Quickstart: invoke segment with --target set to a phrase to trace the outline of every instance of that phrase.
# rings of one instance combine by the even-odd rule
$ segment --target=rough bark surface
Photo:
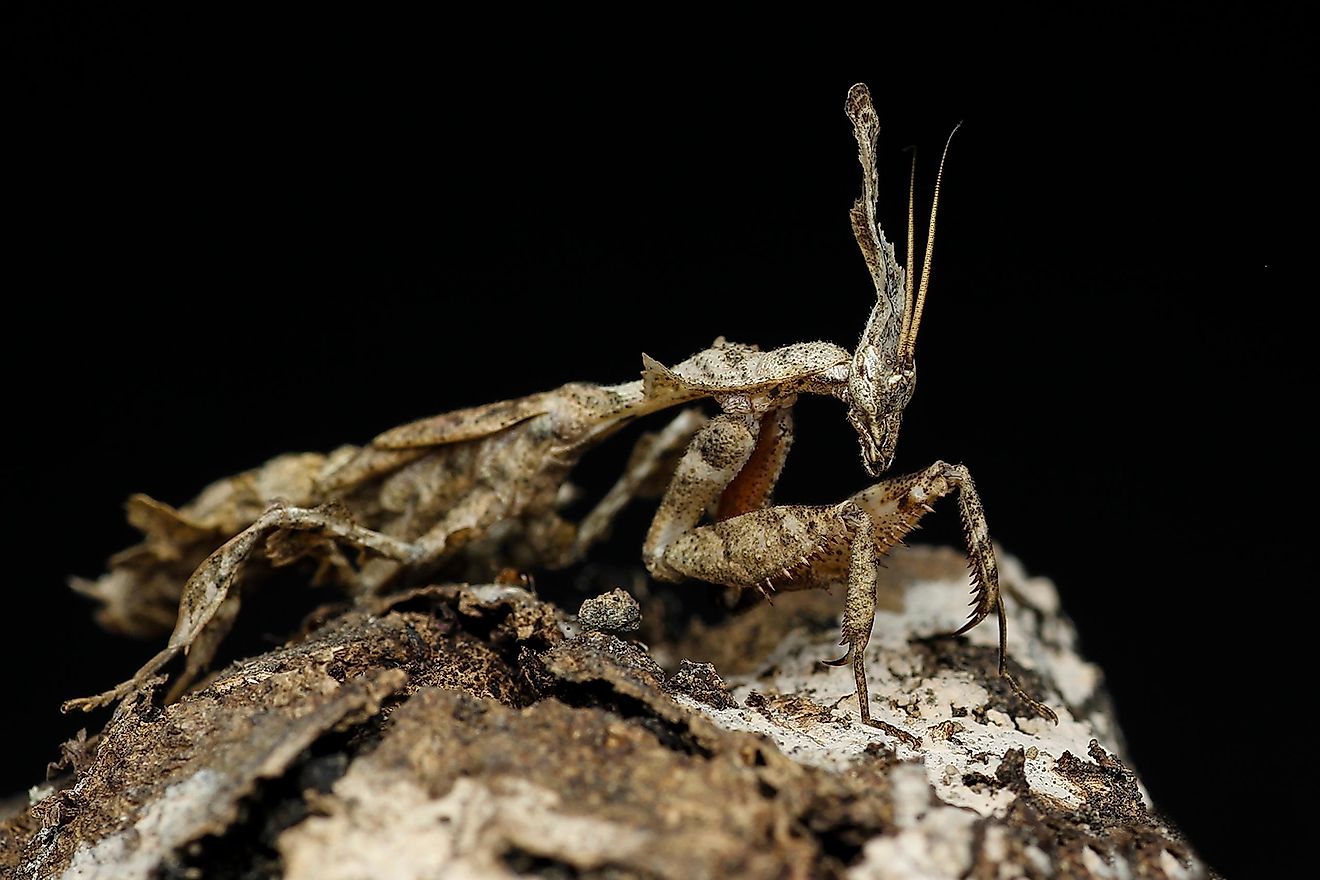
[[[1012,671],[1060,713],[1058,727],[1033,716],[996,676],[995,632],[987,625],[960,639],[924,638],[957,627],[966,593],[962,558],[950,550],[898,552],[884,575],[869,662],[873,714],[921,739],[916,749],[858,720],[850,671],[821,666],[838,637],[838,596],[798,593],[716,623],[691,624],[678,639],[660,630],[666,596],[641,588],[643,644],[605,631],[624,629],[607,613],[582,615],[609,621],[596,630],[516,586],[434,586],[338,613],[276,651],[231,665],[175,704],[162,707],[146,697],[122,703],[100,734],[65,747],[72,771],[18,806],[0,826],[0,875],[21,878],[399,878],[547,876],[608,878],[801,877],[904,878],[1197,878],[1208,874],[1186,843],[1154,812],[1128,767],[1097,669],[1081,658],[1053,586],[1005,560]]]

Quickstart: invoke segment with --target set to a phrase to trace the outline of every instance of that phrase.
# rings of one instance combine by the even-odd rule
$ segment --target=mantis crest
[[[574,383],[527,397],[443,414],[389,430],[364,446],[276,458],[262,467],[219,481],[179,510],[141,495],[130,500],[129,515],[146,540],[113,558],[109,574],[74,586],[105,604],[99,616],[110,627],[142,633],[158,628],[178,605],[169,642],[130,680],[99,696],[70,701],[65,708],[92,709],[146,687],[181,653],[188,657],[168,699],[177,696],[206,668],[238,613],[242,585],[254,570],[309,557],[319,563],[319,577],[362,599],[464,560],[477,564],[510,559],[522,567],[559,567],[578,561],[608,532],[614,516],[635,497],[663,494],[643,545],[643,563],[657,581],[696,580],[764,593],[848,583],[840,635],[845,655],[828,663],[853,668],[862,720],[911,741],[910,735],[871,716],[864,657],[875,616],[877,560],[910,533],[939,497],[956,495],[970,562],[974,608],[958,635],[998,612],[1001,674],[1030,705],[1051,718],[1050,710],[1025,694],[1004,668],[1005,614],[985,515],[968,469],[939,461],[915,473],[885,478],[894,458],[903,412],[915,388],[915,347],[929,284],[943,160],[937,177],[919,280],[915,265],[914,170],[909,185],[906,265],[900,265],[876,217],[878,118],[864,84],[849,90],[846,105],[858,146],[864,186],[850,212],[851,226],[875,287],[875,303],[854,352],[828,342],[799,343],[767,351],[721,340],[672,367],[644,355],[642,378],[615,386]],[[804,393],[840,399],[859,441],[863,466],[876,483],[834,505],[772,505],[771,498],[793,440],[793,406]],[[563,517],[572,469],[587,451],[638,417],[713,399],[718,415],[684,407],[664,429],[641,437],[625,472],[583,520],[573,523]]]

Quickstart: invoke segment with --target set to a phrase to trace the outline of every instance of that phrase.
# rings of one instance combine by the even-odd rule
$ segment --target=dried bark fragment
[[[315,739],[354,714],[375,712],[383,699],[403,685],[407,675],[400,670],[372,669],[341,685],[320,669],[272,673],[256,688],[235,689],[229,682],[159,713],[140,703],[126,704],[108,729],[95,761],[73,787],[57,795],[67,808],[30,841],[16,875],[34,877],[60,876],[112,880],[147,876],[182,846],[205,835],[221,833],[237,816],[239,800],[255,791],[259,780],[277,777]],[[256,683],[244,675],[242,684]]]
[[[997,647],[990,635],[974,632],[964,639],[923,638],[949,629],[960,613],[963,559],[949,550],[916,548],[896,555],[887,573],[897,601],[878,613],[872,638],[871,685],[877,716],[923,737],[919,749],[859,725],[849,704],[851,676],[822,670],[816,661],[832,648],[832,634],[809,607],[801,625],[729,684],[747,709],[717,710],[694,701],[687,703],[729,729],[764,733],[795,760],[847,773],[856,760],[881,748],[894,749],[893,790],[897,833],[869,839],[850,875],[861,878],[971,877],[1188,878],[1209,876],[1180,835],[1146,804],[1135,776],[1121,761],[1121,742],[1098,671],[1077,654],[1075,631],[1060,611],[1057,593],[1047,580],[1027,577],[1015,559],[1003,558],[1003,585],[1011,598],[1012,657],[1021,661],[1020,677],[1064,709],[1058,727],[1044,723],[1016,693],[993,676]],[[725,655],[763,640],[767,610],[755,609],[741,619],[707,629],[700,642]]]
[[[808,876],[819,852],[813,841],[792,835],[783,807],[762,790],[759,772],[733,753],[707,758],[672,750],[645,729],[602,709],[570,707],[552,698],[520,712],[451,692],[426,690],[398,711],[380,747],[353,767],[321,806],[328,813],[288,831],[281,842],[290,880],[343,880],[368,875],[421,879],[445,871],[475,876],[512,877],[522,868],[559,865],[581,874],[611,870],[627,875],[676,878]]]
[[[239,801],[257,792],[260,781],[280,777],[309,745],[336,728],[359,725],[381,710],[382,701],[412,681],[411,689],[423,684],[460,688],[517,705],[528,700],[527,688],[490,640],[477,638],[459,626],[461,604],[490,616],[478,627],[511,639],[521,630],[530,637],[547,635],[535,622],[546,614],[537,603],[495,596],[486,604],[455,588],[397,596],[393,601],[429,604],[431,613],[386,610],[380,618],[366,610],[345,614],[300,642],[232,666],[218,674],[207,687],[162,710],[140,699],[122,704],[96,743],[95,757],[79,771],[75,784],[53,795],[8,826],[0,850],[0,863],[19,877],[145,877],[173,860],[186,844],[223,832],[239,818]]]
[[[718,709],[730,708],[737,705],[712,663],[698,663],[685,659],[677,672],[668,678],[666,685],[672,693],[685,695]]]
[[[620,587],[611,591],[584,601],[579,609],[578,616],[579,623],[586,628],[618,633],[637,631],[641,624],[641,615],[640,608],[636,600]]]

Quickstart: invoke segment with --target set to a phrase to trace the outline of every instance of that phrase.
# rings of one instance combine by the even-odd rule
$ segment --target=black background
[[[157,647],[99,633],[63,578],[100,572],[105,556],[134,540],[119,505],[134,490],[181,504],[206,482],[286,451],[357,442],[411,418],[551,387],[567,380],[623,381],[636,376],[641,350],[672,363],[722,335],[766,347],[819,337],[852,346],[873,297],[845,214],[860,184],[843,95],[854,80],[870,83],[882,121],[882,220],[901,239],[908,153],[919,145],[919,204],[926,202],[940,145],[959,120],[946,174],[934,282],[918,346],[919,389],[907,412],[896,471],[943,459],[966,462],[977,479],[996,539],[1034,572],[1055,577],[1089,655],[1105,669],[1136,764],[1157,803],[1221,871],[1245,875],[1272,862],[1291,832],[1272,731],[1309,684],[1289,681],[1288,655],[1313,610],[1292,512],[1310,483],[1296,422],[1315,397],[1305,374],[1300,250],[1311,225],[1310,38],[1297,6],[1242,15],[1208,7],[1197,12],[995,16],[914,21],[876,14],[783,32],[713,31],[709,22],[516,21],[486,30],[440,21],[334,19],[181,21],[119,13],[40,13],[11,31],[4,365],[8,418],[1,469],[6,570],[1,665],[13,694],[1,790],[26,787],[84,719],[59,716],[58,702],[121,681]],[[854,439],[836,402],[805,402],[781,500],[833,502],[865,484]],[[956,517],[946,504],[927,534],[955,541]],[[623,449],[600,451],[600,474],[622,461]],[[567,36],[587,26],[607,28],[609,39]]]

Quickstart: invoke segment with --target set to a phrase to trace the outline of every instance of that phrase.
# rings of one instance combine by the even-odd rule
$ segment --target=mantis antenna
[[[930,279],[939,197],[943,171],[950,142],[962,123],[956,125],[946,141],[937,173],[925,252],[923,259],[921,277],[914,304],[911,304],[914,241],[913,230],[914,226],[912,188],[910,184],[909,203],[907,272],[906,286],[910,305],[905,308],[905,319],[910,313],[911,321],[905,321],[900,346],[900,360],[911,361]],[[913,175],[915,174],[915,156]]]

